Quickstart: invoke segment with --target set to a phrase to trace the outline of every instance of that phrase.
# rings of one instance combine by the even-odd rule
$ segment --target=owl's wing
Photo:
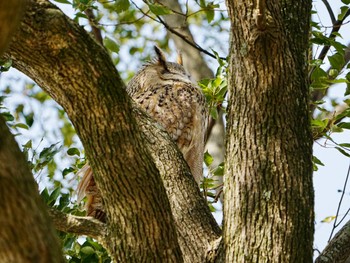
[[[202,177],[202,167],[204,147],[204,134],[207,117],[205,103],[205,98],[197,86],[189,82],[174,81],[165,85],[156,85],[133,94],[133,98],[140,106],[144,110],[160,124],[169,134],[174,140],[183,154],[185,159],[190,167],[191,171],[198,183]]]
[[[101,195],[99,189],[98,189],[94,179],[92,170],[89,164],[87,162],[82,168],[82,169],[78,171],[77,176],[81,177],[80,181],[77,188],[77,199],[78,203],[81,202],[84,197],[86,197],[86,204],[85,202],[86,214],[87,216],[91,216],[105,223],[106,219],[106,215],[103,208],[103,203]]]

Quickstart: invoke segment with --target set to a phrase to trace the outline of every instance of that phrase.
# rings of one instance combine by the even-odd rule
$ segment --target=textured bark
[[[25,263],[64,262],[59,242],[57,238],[52,224],[46,211],[46,207],[39,196],[36,183],[27,165],[27,163],[23,155],[5,123],[4,119],[0,115],[0,198],[1,202],[0,211],[0,261],[8,263]]]
[[[0,198],[1,202],[0,215],[0,257],[2,262],[12,263],[31,262],[64,262],[59,243],[53,226],[46,212],[46,207],[39,196],[36,184],[23,155],[20,151],[3,118],[0,115]],[[13,0],[0,2],[0,55],[4,52],[19,23],[21,17],[25,2]]]
[[[107,225],[96,219],[89,217],[73,216],[75,215],[66,214],[53,208],[49,208],[49,214],[51,218],[56,229],[64,232],[77,234],[80,235],[85,235],[94,238],[102,243],[104,242],[107,231],[106,226]]]
[[[329,243],[327,246],[317,258],[314,263],[349,263],[350,261],[350,221],[344,225]]]
[[[175,226],[168,199],[159,174],[147,150],[143,145],[139,130],[131,111],[131,103],[125,92],[123,84],[106,51],[93,40],[84,30],[69,19],[58,9],[47,1],[29,1],[27,11],[19,33],[15,37],[7,55],[13,60],[14,66],[33,79],[64,108],[71,120],[86,150],[87,156],[94,171],[96,182],[101,191],[109,219],[106,248],[116,262],[182,262],[181,251],[177,241]]]
[[[159,170],[164,183],[171,206],[177,228],[178,238],[183,254],[184,262],[204,262],[204,258],[211,243],[221,236],[221,230],[218,226],[200,192],[181,153],[166,132],[160,130],[157,124],[149,118],[147,118],[143,112],[135,108],[134,112],[137,120],[144,133],[144,139],[145,145],[149,148]]]
[[[105,50],[100,46],[80,27],[66,17],[55,7],[47,1],[31,1],[20,32],[16,36],[15,40],[6,56],[12,59],[15,67],[33,79],[65,109],[76,129],[84,145],[90,163],[94,171],[95,179],[103,197],[109,220],[106,225],[106,232],[102,242],[116,262],[183,262],[200,262],[209,243],[220,235],[220,230],[200,194],[194,181],[185,168],[183,159],[172,143],[155,140],[157,125],[150,125],[156,129],[142,135],[136,122],[137,115],[132,115],[132,106],[119,76]],[[157,161],[161,174],[157,171],[147,146],[152,152],[152,156],[157,157]],[[147,120],[141,119],[147,123],[140,123],[142,129],[148,126]],[[61,220],[62,225],[66,225],[70,222]]]
[[[229,74],[228,84],[229,88],[228,127],[224,197],[224,231],[223,235],[226,262],[312,262],[312,248],[314,224],[314,197],[312,183],[312,140],[309,123],[307,69],[308,36],[311,6],[311,1],[300,0],[296,1],[237,1],[227,1],[231,23]]]
[[[0,4],[0,56],[4,52],[10,42],[11,38],[18,26],[23,13],[25,7],[26,1],[22,0],[14,0],[10,1],[1,1]]]

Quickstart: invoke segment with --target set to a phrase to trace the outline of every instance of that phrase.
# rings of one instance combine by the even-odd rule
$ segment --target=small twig
[[[195,48],[201,52],[215,59],[217,59],[217,57],[213,54],[204,49],[194,42],[190,40],[185,36],[179,32],[172,28],[164,21],[158,16],[156,17],[160,20],[157,22],[160,22],[167,30],[181,38],[188,44]],[[226,61],[227,59],[228,58],[222,57],[218,57],[221,59]]]
[[[157,16],[158,20],[154,18],[146,13],[138,6],[137,6],[135,2],[131,0],[131,3],[133,3],[135,7],[147,17],[156,22],[160,23],[170,32],[174,34],[183,39],[186,43],[195,48],[201,52],[215,59],[217,59],[217,57],[213,54],[204,49],[194,42],[190,40],[185,36],[171,27],[164,21],[162,19],[160,16]],[[218,57],[221,59],[226,61],[227,59],[228,58],[222,57]]]
[[[339,214],[340,209],[343,198],[345,194],[345,191],[349,177],[350,173],[350,163],[349,165],[347,174],[344,184],[343,189],[340,200],[339,201],[337,210],[336,215],[333,226],[328,242],[331,240],[333,234],[335,229],[337,226],[337,218]]]
[[[84,12],[88,19],[90,25],[92,29],[92,32],[94,36],[98,43],[100,43],[103,47],[103,40],[100,28],[99,29],[96,25],[96,18],[91,8],[87,8]]]
[[[340,29],[342,25],[344,20],[350,15],[350,9],[349,9],[341,20],[337,20],[333,23],[333,27],[331,32],[329,36],[329,38],[335,39],[336,35],[336,34]],[[318,59],[323,61],[325,57],[330,49],[331,46],[329,45],[325,45],[321,51],[318,57]],[[316,67],[315,65],[314,67],[312,67],[309,73],[309,79],[311,79],[311,76]]]

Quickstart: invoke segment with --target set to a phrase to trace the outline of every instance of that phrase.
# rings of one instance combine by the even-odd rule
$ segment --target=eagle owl
[[[166,61],[165,56],[159,48],[155,47],[157,57],[144,65],[136,75],[132,78],[127,87],[127,92],[136,103],[162,126],[177,144],[190,168],[192,174],[199,185],[202,175],[202,166],[204,150],[204,145],[207,116],[207,111],[205,105],[205,98],[199,87],[190,80],[190,76],[186,73],[182,65],[182,58],[178,57],[178,63],[170,62]],[[80,171],[82,178],[78,186],[78,202],[85,196],[87,197],[86,208],[88,216],[92,216],[102,221],[106,220],[101,197],[93,177],[92,171],[88,163]]]

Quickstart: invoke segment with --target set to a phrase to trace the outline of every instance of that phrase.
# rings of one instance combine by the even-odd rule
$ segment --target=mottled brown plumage
[[[157,58],[143,66],[139,72],[133,77],[127,87],[128,94],[134,99],[136,103],[159,123],[167,131],[177,144],[190,168],[195,180],[199,184],[202,177],[202,167],[204,148],[204,139],[207,117],[207,113],[205,105],[205,98],[198,86],[193,83],[181,64],[171,62],[167,62],[163,54],[159,48],[155,47]],[[87,200],[86,207],[88,216],[92,216],[104,221],[105,217],[103,210],[102,200],[94,180],[90,166],[86,165],[81,172],[83,177],[78,187],[78,201],[87,195]],[[177,59],[181,63],[183,59]]]

